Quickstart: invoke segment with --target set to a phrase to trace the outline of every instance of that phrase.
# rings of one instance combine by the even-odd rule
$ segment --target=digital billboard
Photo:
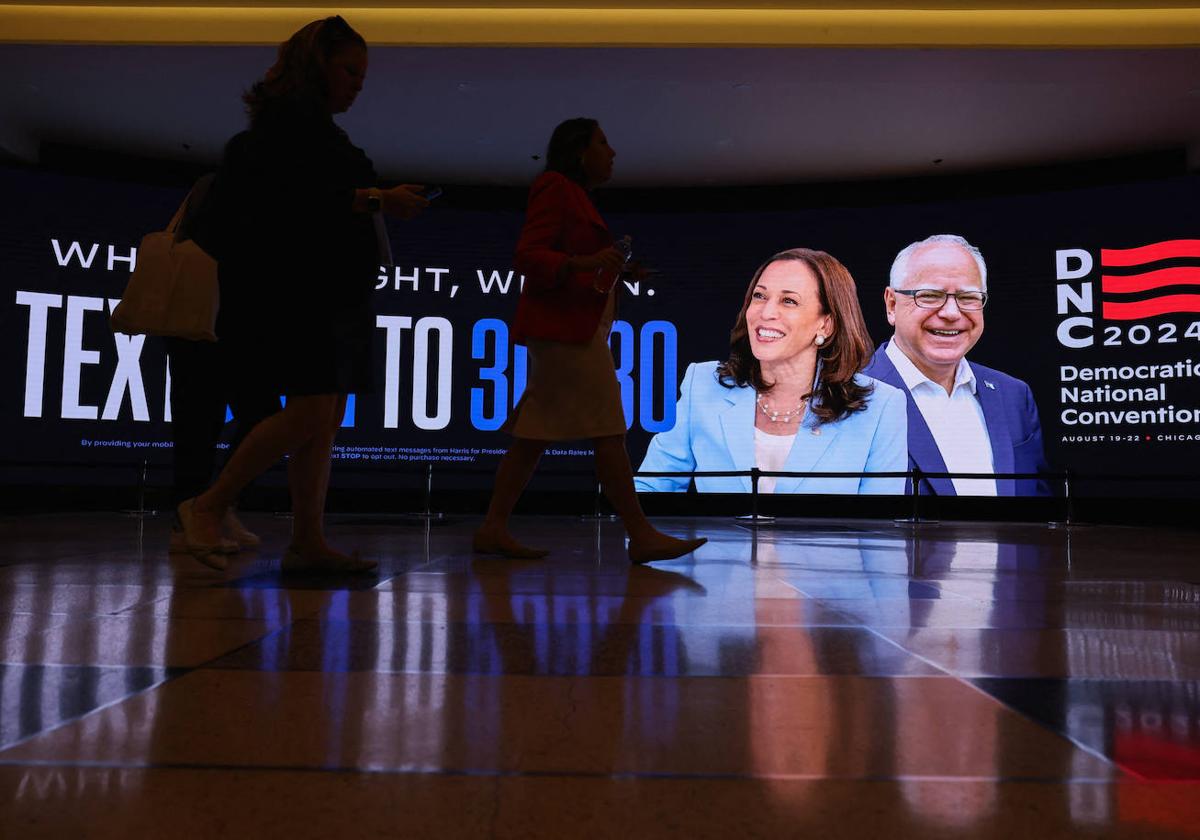
[[[602,189],[595,199],[613,234],[631,236],[635,255],[652,273],[623,285],[610,340],[636,469],[657,437],[678,433],[686,372],[708,377],[730,354],[730,334],[755,269],[772,254],[794,247],[816,248],[835,256],[852,273],[871,342],[878,347],[894,337],[884,298],[893,261],[905,246],[934,234],[960,235],[978,248],[987,267],[986,307],[967,361],[976,368],[972,390],[988,437],[959,443],[966,452],[988,447],[992,472],[1018,472],[1032,462],[1029,422],[1036,416],[1045,468],[1087,474],[1133,473],[1147,480],[1123,488],[1126,495],[1154,495],[1168,486],[1153,480],[1185,470],[1200,448],[1200,229],[1194,216],[1198,181],[1184,177],[1150,182],[961,200],[763,210],[747,206],[608,211]],[[5,197],[0,244],[4,291],[0,309],[4,399],[1,458],[9,465],[49,464],[83,484],[101,475],[86,464],[170,460],[170,373],[160,339],[112,334],[107,318],[127,282],[141,235],[163,227],[183,197],[184,190],[18,169],[0,170]],[[523,217],[520,209],[468,209],[435,203],[419,220],[389,225],[396,265],[381,267],[375,291],[375,389],[351,398],[334,456],[355,466],[343,481],[431,463],[442,475],[462,474],[461,486],[483,486],[508,440],[500,430],[524,389],[529,357],[508,333],[522,279],[511,264]],[[917,401],[895,361],[869,370],[905,398],[905,434],[873,426],[893,465],[916,462],[929,473],[930,441],[951,449],[957,425],[914,412]],[[843,434],[825,431],[826,449],[804,460],[803,471],[838,471]],[[591,466],[588,441],[554,443],[550,461],[583,469]],[[871,492],[836,480],[816,478],[778,485],[775,492]],[[1052,484],[997,480],[990,491],[1002,495],[1051,492]],[[720,413],[724,402],[691,404],[692,416]],[[943,483],[940,494],[962,490]]]

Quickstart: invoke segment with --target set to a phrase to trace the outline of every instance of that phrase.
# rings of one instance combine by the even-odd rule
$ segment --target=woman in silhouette
[[[515,558],[537,558],[549,552],[520,545],[508,531],[509,516],[549,442],[587,438],[594,441],[596,470],[603,489],[629,533],[629,559],[636,564],[686,555],[704,543],[706,539],[676,539],[658,531],[648,521],[637,498],[625,442],[626,425],[612,356],[607,341],[626,257],[593,204],[589,192],[611,178],[615,153],[597,121],[579,117],[557,125],[549,142],[545,170],[531,186],[525,223],[516,249],[515,266],[525,277],[515,319],[514,338],[529,348],[530,368],[528,387],[505,428],[514,438],[499,465],[489,509],[472,542],[475,552]]]
[[[338,16],[309,23],[280,46],[277,61],[245,95],[251,127],[230,141],[217,179],[224,227],[219,254],[221,298],[218,334],[240,361],[241,373],[267,393],[287,395],[285,407],[253,428],[209,490],[180,504],[178,510],[189,551],[206,564],[223,569],[218,527],[222,517],[243,486],[286,455],[294,518],[292,542],[283,558],[284,569],[367,571],[376,563],[334,550],[324,538],[323,516],[334,438],[342,419],[348,394],[371,390],[370,352],[373,321],[371,298],[383,248],[377,216],[381,211],[409,219],[428,204],[415,185],[402,185],[381,191],[372,163],[332,119],[350,108],[362,88],[367,69],[367,48],[363,37]]]

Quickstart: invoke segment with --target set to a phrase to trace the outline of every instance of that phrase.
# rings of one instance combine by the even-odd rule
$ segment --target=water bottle
[[[627,235],[615,240],[613,244],[614,248],[623,255],[625,265],[632,259],[632,241],[631,236]],[[603,273],[603,268],[597,268],[595,272],[598,277]]]
[[[632,257],[632,240],[630,235],[625,235],[614,242],[614,246],[624,257],[624,261],[627,265]]]
[[[617,251],[623,255],[623,264],[628,264],[632,256],[632,241],[631,236],[626,235],[614,241],[613,246]],[[611,283],[606,283],[607,288],[603,288],[593,281],[593,285],[597,292],[606,293],[611,289],[611,286],[618,282],[624,269],[617,271],[616,275],[611,278]],[[604,272],[603,268],[598,267],[595,271],[596,278],[601,278]]]

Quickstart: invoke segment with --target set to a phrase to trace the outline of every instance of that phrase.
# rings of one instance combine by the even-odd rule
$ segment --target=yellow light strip
[[[1176,47],[1200,45],[1200,8],[921,10],[877,9],[481,8],[359,8],[42,5],[0,4],[0,43],[274,45],[308,20],[336,11],[347,18],[374,45],[465,46],[535,46],[730,47],[734,46],[871,47]]]

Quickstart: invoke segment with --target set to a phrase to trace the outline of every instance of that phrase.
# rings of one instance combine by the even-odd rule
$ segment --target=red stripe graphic
[[[1172,267],[1130,276],[1118,276],[1102,275],[1101,280],[1102,291],[1106,293],[1129,293],[1138,292],[1175,285],[1200,284],[1200,267]]]
[[[1172,258],[1191,258],[1200,259],[1200,240],[1192,239],[1167,241],[1130,249],[1101,249],[1101,264],[1106,267],[1131,266]]]
[[[1173,313],[1193,313],[1200,312],[1200,294],[1182,294],[1178,295],[1169,295],[1142,301],[1125,303],[1102,302],[1102,317],[1106,320],[1138,320]]]

